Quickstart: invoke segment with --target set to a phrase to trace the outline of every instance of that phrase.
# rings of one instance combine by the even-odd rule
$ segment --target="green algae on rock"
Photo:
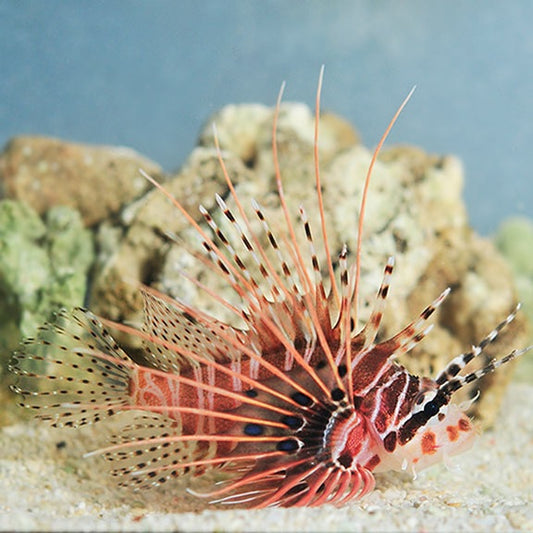
[[[91,233],[84,228],[80,215],[76,210],[63,206],[52,207],[42,220],[33,209],[26,204],[15,200],[4,199],[0,201],[0,346],[3,354],[1,367],[5,366],[5,355],[17,347],[20,339],[34,334],[38,326],[51,317],[52,313],[62,307],[72,307],[83,304],[87,283],[87,273],[93,261],[93,245]]]
[[[533,323],[533,221],[525,217],[511,217],[503,222],[499,229],[494,239],[497,247],[507,260],[511,267],[516,277],[517,290],[523,305],[523,309]]]
[[[494,238],[495,245],[506,259],[514,273],[517,292],[522,305],[522,309],[529,319],[530,324],[533,324],[533,220],[526,217],[510,217],[501,224]],[[526,354],[519,363],[521,369],[517,374],[521,380],[533,381],[533,354]],[[533,343],[533,327],[530,327],[530,339]]]

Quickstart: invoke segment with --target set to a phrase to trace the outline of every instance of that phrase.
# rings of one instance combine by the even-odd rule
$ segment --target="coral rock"
[[[9,142],[0,158],[0,190],[3,197],[21,200],[30,205],[42,216],[51,206],[64,205],[79,209],[86,226],[90,226],[118,212],[123,205],[130,202],[148,188],[148,184],[139,173],[139,168],[158,176],[161,171],[159,166],[128,148],[84,145],[43,137],[16,137]]]
[[[63,206],[54,207],[47,212],[44,221],[26,204],[12,200],[1,200],[0,205],[0,344],[2,356],[0,371],[10,353],[17,345],[21,337],[34,336],[38,326],[51,318],[52,313],[63,307],[72,307],[82,305],[85,297],[88,271],[93,259],[93,246],[91,233],[84,228],[78,212]]]

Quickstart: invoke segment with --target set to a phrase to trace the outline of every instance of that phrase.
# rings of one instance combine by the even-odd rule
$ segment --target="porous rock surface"
[[[150,186],[140,175],[137,168],[141,167],[155,175],[161,174],[160,166],[126,147],[93,146],[65,141],[53,138],[34,136],[18,136],[9,142],[0,157],[0,196],[23,201],[32,207],[42,216],[53,205],[64,205],[75,208],[80,212],[86,225],[91,226],[117,213],[125,203],[130,202]]]

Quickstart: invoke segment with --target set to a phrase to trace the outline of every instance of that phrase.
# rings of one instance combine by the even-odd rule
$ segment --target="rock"
[[[506,259],[511,267],[516,277],[516,281],[524,311],[533,323],[533,221],[525,217],[513,217],[503,222],[494,238],[495,245],[499,249]]]
[[[142,300],[137,287],[138,282],[160,286],[166,282],[161,276],[167,256],[172,248],[178,250],[180,255],[187,256],[188,239],[184,239],[190,224],[160,191],[153,189],[126,208],[117,222],[103,224],[98,233],[99,253],[90,298],[91,309],[109,318],[131,322],[140,322],[142,318]],[[223,193],[225,189],[225,180],[214,149],[198,147],[193,152],[181,171],[164,182],[165,188],[179,199],[196,221],[203,219],[198,207],[201,202],[208,210],[214,206],[214,193]],[[226,160],[227,170],[239,178],[252,178],[241,160],[233,156]],[[175,234],[180,240],[179,245],[171,242]],[[165,292],[171,292],[169,286]]]
[[[259,144],[269,146],[271,142],[272,108],[259,104],[242,104],[238,105],[228,105],[213,115],[200,135],[198,144],[202,146],[214,146],[214,134],[212,124],[215,124],[220,144],[226,150],[236,155],[248,166],[254,166],[254,162],[258,155]],[[348,121],[332,113],[322,112],[319,123],[320,139],[320,157],[327,160],[340,151],[359,142],[359,136]],[[314,130],[314,115],[307,105],[300,103],[282,104],[282,111],[278,125],[278,138],[284,130],[284,123],[289,124],[289,130],[296,130],[297,136],[305,139],[308,146],[313,142]]]
[[[66,205],[79,210],[86,226],[90,226],[117,213],[123,205],[129,203],[149,187],[148,183],[139,173],[139,167],[156,177],[162,172],[159,166],[128,148],[101,146],[92,146],[73,143],[51,138],[22,136],[10,140],[0,158],[0,196],[24,201],[42,215],[52,206]]]
[[[160,191],[152,190],[126,208],[118,221],[100,226],[98,241],[100,252],[90,299],[90,307],[98,313],[113,319],[140,324],[142,317],[142,301],[136,286],[137,281],[150,284],[166,293],[193,303],[202,309],[230,319],[205,293],[183,279],[182,270],[231,299],[234,295],[230,287],[221,283],[220,275],[208,269],[189,253],[200,241],[186,220]],[[271,153],[265,159],[265,151],[270,149],[272,109],[259,105],[228,106],[215,115],[200,135],[199,146],[192,153],[181,171],[164,182],[165,187],[180,200],[196,221],[202,223],[203,218],[198,209],[199,203],[211,211],[216,204],[214,195],[228,196],[228,189],[214,147],[212,121],[216,122],[227,170],[239,192],[248,202],[252,197],[264,201],[265,205],[279,203],[273,191],[274,183],[271,173]],[[301,151],[304,147],[311,159],[305,162],[306,171],[314,175],[312,160],[313,117],[308,107],[302,104],[286,104],[280,121],[293,126],[279,128],[281,150],[292,152],[301,159]],[[327,161],[350,144],[357,141],[357,134],[340,118],[327,114],[323,121],[324,131],[320,133],[326,147],[320,155]],[[287,191],[293,205],[301,195],[300,185],[295,182]],[[136,340],[118,335],[121,341],[133,348],[140,346]],[[168,234],[177,236],[179,243],[173,243]],[[301,139],[292,132],[295,124]],[[283,140],[284,132],[290,136]]]
[[[529,318],[531,324],[533,324],[533,221],[525,217],[512,217],[502,223],[494,238],[494,243],[508,262],[515,276],[517,290],[523,311]],[[527,354],[520,363],[519,378],[525,381],[531,381],[533,377],[533,354]],[[529,334],[530,342],[533,343],[533,328],[530,328]]]
[[[83,305],[87,284],[87,274],[93,260],[93,244],[90,232],[84,228],[79,213],[68,207],[61,206],[53,207],[47,212],[43,222],[32,208],[21,202],[10,200],[0,200],[0,345],[1,349],[0,370],[5,368],[11,351],[17,347],[20,338],[34,335],[38,326],[51,318],[53,312],[62,308]]]

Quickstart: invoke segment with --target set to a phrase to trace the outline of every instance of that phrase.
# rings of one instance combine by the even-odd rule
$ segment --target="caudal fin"
[[[61,311],[54,322],[46,324],[39,329],[35,337],[24,340],[20,350],[13,355],[8,368],[19,377],[12,387],[13,391],[21,396],[21,406],[35,410],[38,418],[51,421],[54,427],[76,427],[101,420],[119,411],[121,407],[130,404],[130,378],[135,365],[91,312],[78,308],[71,311]]]

